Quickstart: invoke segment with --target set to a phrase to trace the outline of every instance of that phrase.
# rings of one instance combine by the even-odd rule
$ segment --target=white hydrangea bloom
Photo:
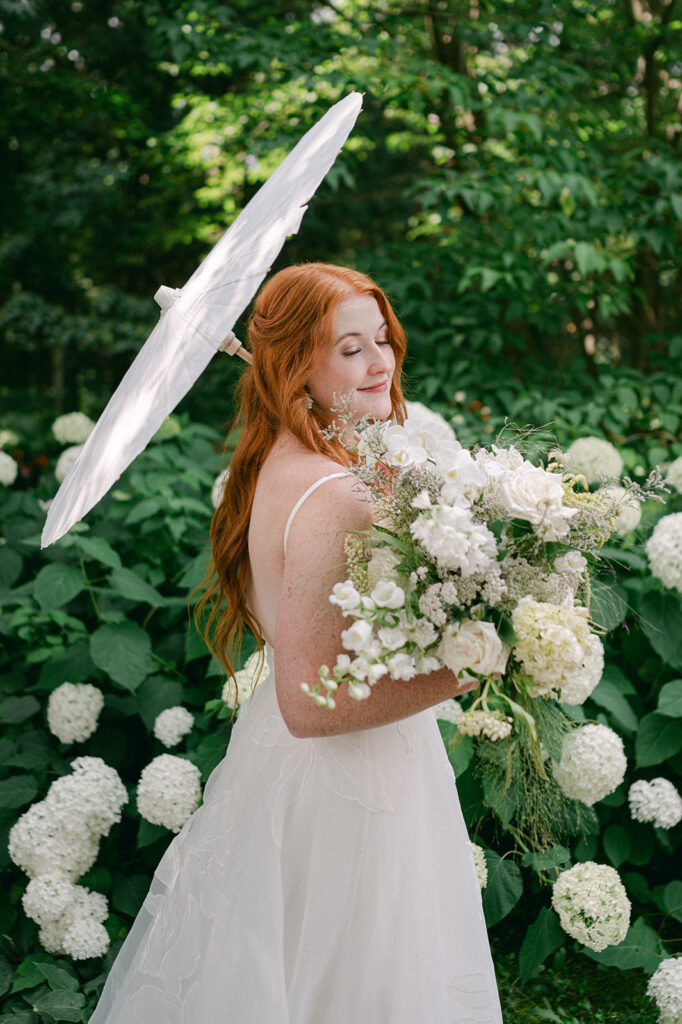
[[[615,484],[611,484],[600,489],[599,494],[609,499],[609,506],[604,513],[608,516],[613,516],[613,527],[620,535],[627,535],[639,525],[641,518],[641,503],[629,493],[627,489]]]
[[[64,449],[59,457],[55,469],[55,476],[58,482],[62,483],[83,449],[83,445],[75,445]]]
[[[58,918],[43,923],[39,935],[40,944],[49,952],[56,954],[65,954],[77,959],[85,959],[102,956],[109,948],[109,938],[103,923],[109,913],[106,897],[81,886],[72,886],[72,897],[68,905]]]
[[[629,791],[628,798],[631,815],[635,820],[642,822],[651,822],[657,827],[669,829],[677,825],[682,818],[682,798],[673,783],[664,778],[660,777],[649,781],[639,780],[632,784]]]
[[[230,470],[228,466],[218,474],[214,481],[211,492],[211,501],[212,505],[216,510],[222,502],[226,482],[229,476]]]
[[[248,658],[243,668],[235,673],[234,677],[227,679],[222,689],[222,700],[230,708],[235,708],[235,690],[236,692],[236,705],[239,706],[251,696],[255,687],[269,676],[270,670],[265,649],[261,652],[256,651]]]
[[[97,757],[78,757],[72,763],[73,773],[55,780],[50,787],[47,800],[67,821],[79,818],[96,837],[106,836],[113,825],[121,820],[121,809],[128,799],[128,794],[116,770]]]
[[[598,638],[594,639],[589,626],[587,609],[581,606],[571,608],[537,601],[529,596],[522,598],[512,613],[513,628],[518,639],[512,651],[534,683],[532,695],[536,696],[561,690],[561,699],[569,703],[580,703],[587,698],[599,681],[602,663],[597,646]]]
[[[60,444],[79,445],[85,442],[94,427],[94,422],[85,414],[78,412],[74,412],[57,417],[52,425],[52,431],[55,438]]]
[[[663,582],[664,586],[682,592],[682,512],[664,516],[658,521],[646,545],[646,551],[652,573]]]
[[[156,717],[153,728],[154,735],[167,748],[177,745],[187,733],[191,731],[194,721],[194,717],[188,710],[181,706],[176,706],[164,710]]]
[[[572,730],[564,738],[560,762],[554,765],[553,771],[556,781],[567,796],[591,806],[615,790],[623,781],[627,767],[627,763],[622,740],[615,732],[605,725],[591,723]]]
[[[617,450],[609,441],[596,437],[586,437],[578,439],[571,444],[565,453],[567,464],[571,468],[582,472],[589,484],[596,483],[603,479],[616,479],[621,476],[624,466],[622,458]]]
[[[0,449],[0,483],[6,486],[11,486],[15,481],[18,471],[18,463],[9,455]]]
[[[655,1001],[660,1014],[658,1024],[679,1024],[682,1019],[682,955],[663,960],[649,980],[647,988],[647,995]]]
[[[83,742],[97,730],[98,719],[104,703],[103,693],[96,687],[89,684],[64,682],[51,693],[48,702],[47,717],[49,730],[63,743]]]
[[[488,873],[487,864],[484,851],[479,845],[471,842],[471,848],[478,881],[481,889],[486,888],[488,877]]]
[[[0,449],[1,449],[18,445],[19,441],[19,437],[16,432],[10,429],[5,428],[0,430]]]
[[[461,722],[464,716],[464,712],[459,701],[455,698],[450,698],[436,705],[434,709],[437,719],[457,725]]]
[[[46,799],[30,806],[10,830],[8,847],[11,860],[31,878],[59,872],[74,881],[91,868],[96,859],[99,847],[99,837],[88,828],[86,823],[76,815],[66,814],[52,806]]]
[[[98,923],[90,917],[79,917],[65,930],[62,941],[63,952],[76,960],[81,960],[103,956],[107,952],[110,942],[108,932],[102,923]]]
[[[680,456],[669,464],[666,471],[666,481],[679,492],[682,493],[682,456]]]
[[[200,772],[198,768],[190,762],[170,754],[163,754],[154,758],[143,770],[138,784],[137,797],[137,807],[141,816],[151,823],[162,826],[178,833],[184,824],[199,805],[201,797]]]
[[[552,904],[559,916],[561,925],[566,932],[581,943],[598,952],[610,945],[617,945],[625,938],[629,925],[631,906],[624,887],[617,872],[612,867],[591,862],[577,864],[562,872],[553,886]]]
[[[44,875],[31,879],[22,898],[23,907],[27,916],[41,926],[58,920],[73,901],[75,896],[75,886],[65,875],[58,873]]]

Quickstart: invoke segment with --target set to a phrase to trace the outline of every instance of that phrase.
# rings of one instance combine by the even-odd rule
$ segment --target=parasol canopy
[[[262,282],[287,237],[298,232],[307,204],[332,165],[354,125],[363,103],[360,93],[351,93],[333,107],[309,130],[243,210],[181,289],[159,288],[155,297],[161,308],[160,319],[120,383],[51,504],[41,538],[42,548],[58,540],[104,496],[128,465],[137,457],[219,350],[251,358],[231,330]]]

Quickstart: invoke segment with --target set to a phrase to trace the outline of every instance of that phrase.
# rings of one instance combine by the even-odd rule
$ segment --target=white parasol
[[[287,236],[297,233],[309,200],[329,170],[354,125],[362,104],[362,95],[353,92],[331,108],[302,139],[242,211],[181,290],[161,286],[154,297],[162,308],[161,318],[114,393],[50,506],[41,540],[42,548],[58,540],[102,498],[119,476],[138,455],[219,350],[238,355],[250,362],[251,358],[231,330],[271,267]]]

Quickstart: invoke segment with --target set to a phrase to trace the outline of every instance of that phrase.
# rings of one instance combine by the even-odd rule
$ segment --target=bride
[[[339,440],[325,432],[338,399],[349,395],[352,418],[403,419],[400,369],[405,350],[405,336],[383,292],[367,276],[337,266],[313,263],[287,268],[270,279],[257,297],[248,332],[254,365],[242,377],[240,418],[243,430],[211,531],[215,577],[204,598],[214,652],[231,673],[230,655],[248,628],[265,644],[270,672],[241,708],[226,756],[207,783],[203,804],[166,851],[143,906],[111,972],[91,1024],[429,1024],[501,1024],[502,1019],[471,850],[433,706],[468,689],[446,668],[405,682],[380,679],[369,700],[358,702],[339,690],[335,711],[314,706],[299,684],[316,682],[321,664],[334,665],[345,620],[328,599],[334,584],[345,577],[344,535],[369,528],[373,511],[368,493],[348,471],[350,456]]]

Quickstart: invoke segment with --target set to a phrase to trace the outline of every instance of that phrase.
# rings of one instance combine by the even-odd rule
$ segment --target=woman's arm
[[[287,727],[297,737],[333,735],[385,724],[411,715],[474,687],[479,684],[461,684],[450,670],[444,669],[406,681],[383,678],[373,686],[371,697],[359,702],[349,696],[344,686],[335,693],[336,707],[333,711],[316,706],[300,688],[301,683],[317,684],[320,665],[326,664],[333,669],[338,654],[343,652],[340,635],[351,623],[328,599],[334,584],[346,578],[343,541],[346,533],[370,528],[372,518],[372,504],[365,489],[351,476],[327,482],[307,500],[296,515],[289,535],[283,584],[278,607],[275,641],[276,686],[279,705]]]

